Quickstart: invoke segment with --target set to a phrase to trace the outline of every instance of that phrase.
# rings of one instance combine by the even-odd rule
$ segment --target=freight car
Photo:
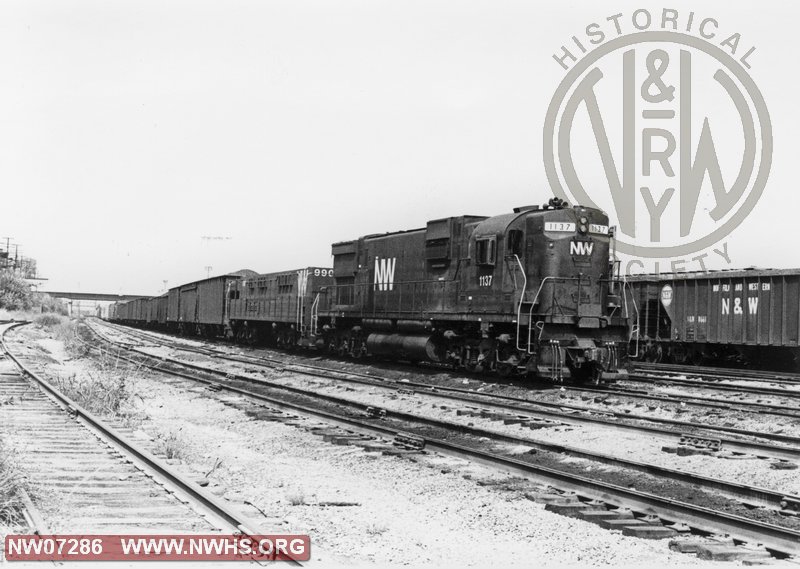
[[[317,297],[313,291],[333,283],[333,271],[329,268],[311,267],[297,270],[266,274],[261,274],[248,270],[213,277],[174,287],[162,296],[138,299],[116,305],[111,319],[123,323],[182,334],[212,337],[229,337],[245,343],[267,343],[281,347],[308,346],[313,343],[316,321],[312,321],[312,310]]]
[[[166,300],[167,316],[166,323],[168,329],[177,333],[202,336],[211,338],[224,335],[227,327],[226,307],[228,291],[231,285],[240,279],[256,275],[255,271],[243,270],[233,273],[212,277],[175,287],[168,291]]]
[[[548,205],[516,208],[512,213],[493,217],[463,216],[432,220],[422,229],[368,236],[332,245],[335,284],[323,290],[313,318],[323,323],[321,332],[330,351],[357,357],[369,354],[442,363],[474,370],[493,370],[503,375],[520,372],[557,381],[572,378],[579,380],[613,380],[625,373],[629,325],[624,283],[613,276],[614,264],[610,262],[612,234],[607,215],[600,210],[579,206],[571,207],[555,198]]]
[[[717,271],[636,276],[629,279],[633,292],[631,299],[638,311],[638,322],[633,334],[639,359],[678,363],[748,365],[765,369],[796,369],[800,350],[800,270],[747,270]]]
[[[142,321],[141,308],[117,307],[117,318],[130,323],[149,324],[184,333],[228,337],[251,343],[266,341],[281,346],[313,346],[335,354],[357,358],[368,355],[433,362],[475,370],[491,370],[503,375],[524,373],[553,380],[610,381],[625,374],[631,322],[625,282],[614,275],[613,234],[606,214],[598,209],[569,205],[555,198],[545,205],[516,208],[512,213],[493,217],[461,216],[430,221],[425,228],[363,237],[332,245],[333,269],[315,267],[262,275],[240,273],[211,278],[170,289],[165,298],[144,300],[156,318]],[[166,324],[159,321],[158,302],[166,305]]]
[[[258,275],[232,282],[229,287],[227,313],[230,334],[238,341],[250,344],[265,343],[284,348],[291,348],[297,345],[308,347],[316,344],[320,322],[312,318],[315,312],[320,290],[333,284],[333,270],[329,268],[310,267],[297,270]]]

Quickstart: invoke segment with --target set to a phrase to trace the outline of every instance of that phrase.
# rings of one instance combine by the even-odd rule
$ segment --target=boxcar
[[[257,275],[231,283],[228,293],[228,314],[230,330],[235,338],[250,343],[265,341],[284,347],[314,344],[317,334],[316,321],[312,319],[313,311],[319,298],[319,291],[333,284],[333,270],[328,268],[311,267],[302,269]]]
[[[743,362],[766,367],[793,367],[800,349],[800,269],[784,270],[747,269],[734,271],[719,271],[638,276],[630,279],[638,318],[638,349],[641,357],[653,360],[667,360],[681,362]]]
[[[146,322],[146,304],[145,306],[146,298],[139,298],[132,301],[132,312],[130,316],[133,321],[138,323],[142,323]]]
[[[157,327],[162,328],[166,325],[167,320],[168,304],[168,296],[166,293],[154,299],[156,303],[156,316],[155,320]]]
[[[146,317],[145,324],[149,327],[155,327],[157,324],[157,297],[153,297],[146,300],[144,304]]]
[[[181,287],[175,287],[167,291],[167,329],[173,332],[177,332],[179,320],[180,288]]]
[[[224,335],[227,322],[227,305],[226,298],[230,286],[244,276],[256,275],[253,271],[245,270],[239,272],[204,279],[173,288],[167,294],[167,325],[181,333],[211,337]]]
[[[110,316],[110,320],[123,322],[127,320],[127,315],[129,303],[127,302],[117,302],[112,313],[114,316]]]

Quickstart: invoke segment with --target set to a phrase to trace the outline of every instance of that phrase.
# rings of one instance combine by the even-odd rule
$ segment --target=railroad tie
[[[417,452],[422,451],[425,447],[425,439],[417,435],[411,433],[399,432],[396,435],[393,441],[394,446],[398,447],[403,450],[415,451]]]

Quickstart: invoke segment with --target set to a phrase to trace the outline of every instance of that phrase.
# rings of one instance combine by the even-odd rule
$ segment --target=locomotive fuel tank
[[[406,333],[396,333],[392,334],[380,333],[372,333],[367,336],[366,347],[369,353],[381,356],[387,356],[414,361],[423,361],[440,362],[441,358],[436,343],[431,335],[414,335]]]

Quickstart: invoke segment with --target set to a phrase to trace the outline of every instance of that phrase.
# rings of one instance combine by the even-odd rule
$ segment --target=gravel
[[[639,461],[745,484],[777,490],[787,494],[800,495],[800,477],[795,470],[776,470],[770,467],[773,461],[754,458],[730,460],[698,455],[681,457],[663,452],[661,448],[666,444],[675,444],[647,433],[638,434],[630,431],[617,431],[611,426],[595,425],[591,426],[567,425],[537,430],[533,435],[530,429],[473,416],[457,416],[456,410],[468,406],[449,402],[422,392],[411,395],[398,394],[395,390],[358,384],[350,384],[269,370],[254,370],[254,366],[228,362],[212,361],[210,365],[239,373],[316,391],[363,404],[375,405],[391,410],[444,419],[461,424],[526,438],[530,440],[565,445],[626,459]],[[164,347],[147,350],[154,353],[176,355]],[[180,354],[181,358],[195,360],[202,359],[192,355]],[[666,412],[656,410],[655,416],[665,416]],[[765,425],[759,424],[753,427],[763,429]]]
[[[227,397],[201,390],[187,382],[151,374],[137,383],[141,411],[147,414],[140,427],[142,436],[154,438],[171,433],[183,457],[180,467],[189,475],[210,480],[209,488],[238,504],[248,499],[267,515],[252,513],[265,531],[308,532],[312,539],[313,566],[535,567],[548,566],[657,566],[726,567],[669,551],[666,541],[649,541],[626,537],[585,522],[546,512],[543,506],[510,492],[479,485],[473,480],[493,476],[493,471],[464,462],[437,456],[424,457],[415,462],[407,458],[387,457],[349,447],[332,445],[305,430],[280,423],[253,420],[238,397]],[[356,506],[324,507],[321,502],[353,502]],[[412,398],[404,404],[419,405]]]

